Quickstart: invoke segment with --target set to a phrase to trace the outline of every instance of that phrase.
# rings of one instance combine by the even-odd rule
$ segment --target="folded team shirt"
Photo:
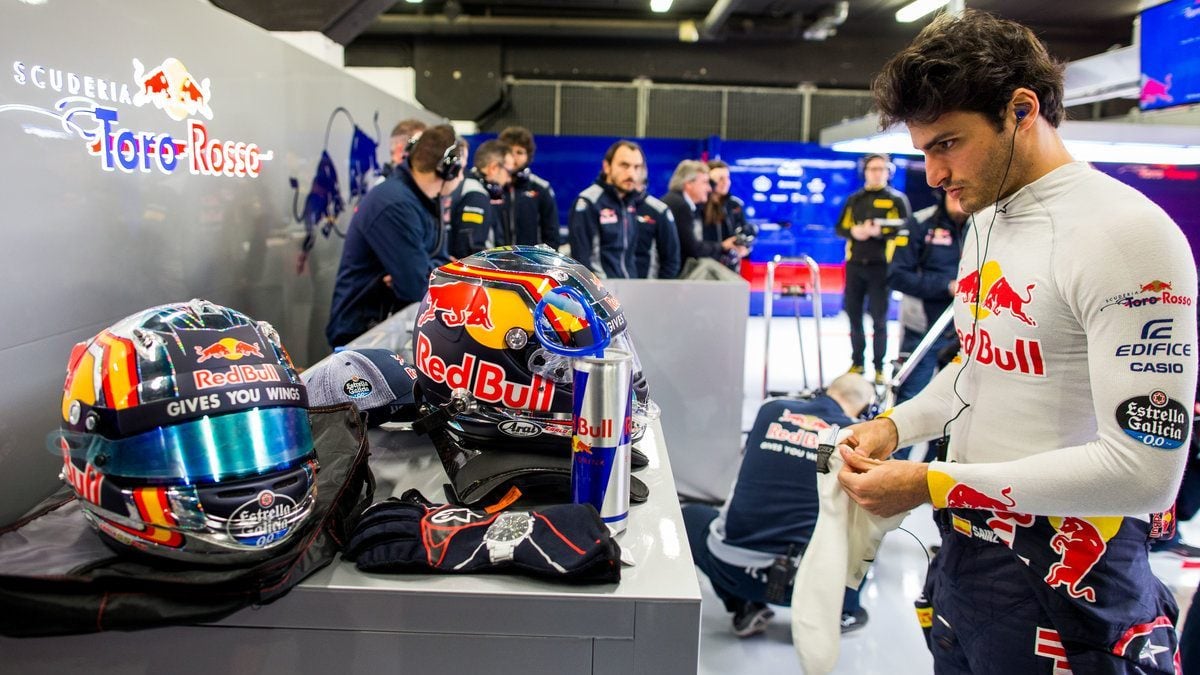
[[[387,349],[372,348],[368,349],[346,349],[335,353],[301,374],[307,389],[310,406],[317,407],[352,402],[365,415],[368,426],[375,426],[387,422],[411,422],[418,416],[418,407],[414,394],[416,371],[397,354]]]

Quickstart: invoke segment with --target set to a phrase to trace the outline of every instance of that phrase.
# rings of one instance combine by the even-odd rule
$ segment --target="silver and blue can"
[[[614,533],[624,531],[628,520],[630,487],[631,454],[633,354],[622,350],[606,349],[601,357],[586,357],[573,359],[573,422],[571,486],[574,503],[590,503],[598,510],[602,519]]]

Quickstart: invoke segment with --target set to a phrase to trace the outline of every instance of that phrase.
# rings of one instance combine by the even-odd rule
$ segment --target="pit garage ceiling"
[[[669,13],[651,13],[648,0],[425,0],[419,4],[389,0],[213,0],[213,4],[271,31],[320,31],[345,47],[346,66],[414,67],[443,84],[439,71],[445,69],[461,78],[464,90],[481,85],[493,91],[505,77],[546,80],[629,81],[642,76],[655,82],[786,87],[809,83],[825,88],[866,89],[885,59],[912,39],[928,19],[901,25],[893,14],[909,0],[851,0],[846,4],[823,0],[674,0]],[[1103,52],[1114,46],[1130,44],[1139,0],[1091,0],[1082,3],[1039,0],[965,0],[968,8],[990,11],[1031,26],[1059,59],[1069,61]],[[690,23],[696,42],[680,41],[680,23]],[[490,92],[479,92],[480,99],[493,97]]]

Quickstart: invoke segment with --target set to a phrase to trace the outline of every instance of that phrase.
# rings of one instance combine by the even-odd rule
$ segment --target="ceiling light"
[[[405,1],[409,4],[421,4],[423,0],[407,0]]]
[[[1150,124],[1077,121],[1065,121],[1060,128],[1060,134],[1068,151],[1075,160],[1094,162],[1186,165],[1200,165],[1200,128]],[[920,156],[921,152],[913,148],[911,137],[901,124],[878,132],[878,116],[869,115],[865,117],[821,130],[821,142],[836,151],[860,154],[875,153]]]
[[[650,8],[652,12],[659,13],[664,13],[669,11],[672,4],[672,0],[650,0]]]
[[[950,0],[915,0],[898,10],[895,15],[896,21],[903,23],[913,22],[920,18],[949,4]]]

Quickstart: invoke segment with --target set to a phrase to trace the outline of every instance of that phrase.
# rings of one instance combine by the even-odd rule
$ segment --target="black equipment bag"
[[[74,493],[67,486],[37,506],[22,519],[0,530],[0,634],[14,637],[64,635],[216,621],[247,606],[266,604],[278,598],[309,575],[330,563],[345,545],[362,511],[373,501],[374,481],[366,461],[369,454],[366,430],[352,404],[310,409],[314,445],[319,463],[316,507],[304,531],[268,560],[250,566],[226,567],[192,565],[118,555],[105,545],[86,522]]]

